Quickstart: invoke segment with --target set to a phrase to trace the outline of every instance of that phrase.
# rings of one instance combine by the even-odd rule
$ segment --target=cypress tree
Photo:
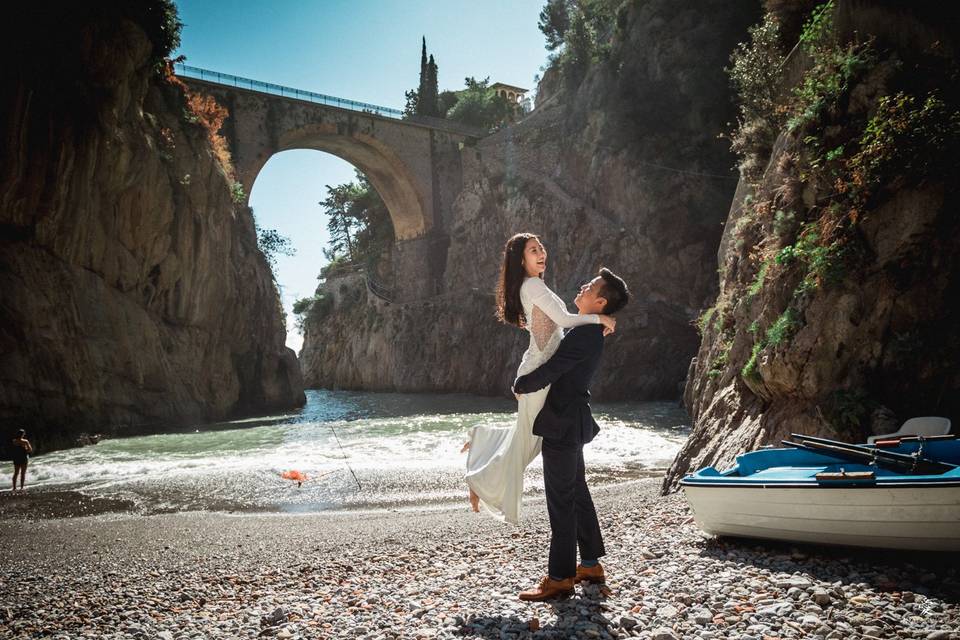
[[[439,115],[438,110],[438,82],[437,75],[438,69],[434,59],[433,55],[430,55],[428,65],[428,76],[426,100],[426,111],[428,115],[435,117]]]
[[[431,54],[428,59],[425,39],[425,35],[422,40],[421,63],[419,88],[416,93],[415,114],[435,117],[439,115],[438,102],[439,90],[438,92],[437,66]],[[408,106],[411,101],[408,95]]]
[[[419,86],[417,92],[416,109],[415,113],[419,115],[426,115],[427,105],[425,98],[428,92],[429,76],[429,71],[426,46],[425,41],[425,36],[422,37],[422,47],[420,67]]]

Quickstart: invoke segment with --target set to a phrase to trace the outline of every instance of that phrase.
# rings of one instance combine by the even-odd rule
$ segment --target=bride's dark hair
[[[496,316],[499,321],[522,327],[527,323],[520,297],[520,289],[526,276],[526,272],[522,264],[524,252],[527,242],[531,239],[540,240],[537,235],[530,233],[517,233],[507,241],[504,249],[501,269],[495,294],[496,308]]]

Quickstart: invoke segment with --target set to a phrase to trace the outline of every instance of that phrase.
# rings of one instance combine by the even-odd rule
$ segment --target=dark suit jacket
[[[517,378],[513,386],[516,393],[530,393],[551,385],[544,406],[534,422],[533,433],[542,437],[584,444],[590,442],[600,430],[592,415],[589,403],[590,396],[589,387],[602,355],[604,338],[602,325],[592,324],[574,328],[566,334],[555,353],[548,361],[532,372]]]

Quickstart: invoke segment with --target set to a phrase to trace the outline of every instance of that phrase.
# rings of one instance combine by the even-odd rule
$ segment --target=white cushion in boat
[[[928,436],[945,435],[949,433],[951,428],[951,422],[947,417],[917,417],[907,420],[896,432],[885,434],[870,436],[866,441],[872,445],[875,441],[913,435]]]

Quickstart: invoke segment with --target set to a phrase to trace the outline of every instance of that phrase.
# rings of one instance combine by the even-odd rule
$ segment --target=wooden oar
[[[865,462],[889,469],[917,475],[937,475],[956,469],[957,465],[912,455],[896,453],[867,446],[845,443],[803,434],[792,433],[791,436],[803,441],[804,448],[819,451],[828,451],[834,454],[845,454],[850,458]],[[799,444],[783,441],[793,446]]]
[[[938,475],[954,469],[956,465],[914,455],[897,453],[868,446],[845,443],[803,434],[790,434],[800,439],[810,446],[856,452],[870,457],[878,462],[885,461],[889,463],[886,468],[895,468],[916,475]]]
[[[908,464],[902,461],[896,461],[880,459],[864,452],[848,450],[819,443],[800,443],[782,439],[782,444],[802,450],[834,457],[841,461],[847,461],[858,462],[868,466],[872,465],[899,473],[914,473],[912,464]]]
[[[899,436],[887,439],[873,441],[873,445],[877,447],[896,446],[904,442],[921,441],[930,441],[953,440],[957,438],[957,434],[948,434],[944,435],[935,435],[931,436],[911,435]]]
[[[840,460],[859,462],[869,465],[874,463],[874,459],[872,455],[867,455],[861,452],[849,451],[837,448],[813,444],[809,444],[787,440],[781,440],[782,444],[790,447],[815,453],[830,455]],[[900,470],[898,465],[897,470]]]
[[[957,465],[927,458],[922,457],[916,454],[905,454],[882,450],[866,445],[852,444],[804,434],[791,433],[791,436],[800,439],[809,443],[817,443],[852,450],[864,452],[891,460],[897,460],[911,464],[921,461],[942,468],[935,473],[943,473],[957,467]]]

